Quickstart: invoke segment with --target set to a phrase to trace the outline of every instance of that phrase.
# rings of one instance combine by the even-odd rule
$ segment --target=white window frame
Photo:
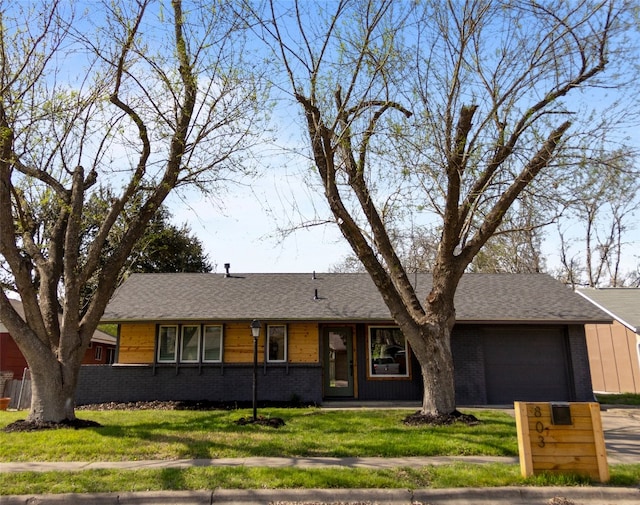
[[[180,339],[179,336],[178,325],[159,325],[158,331],[157,342],[157,363],[176,363],[178,356],[178,343]],[[174,341],[173,358],[169,359],[162,359],[161,355],[162,345],[161,341],[163,329],[170,329],[170,328],[174,330]]]
[[[223,325],[217,324],[208,324],[203,326],[201,340],[202,338],[202,363],[218,363],[222,362],[223,356],[224,334],[224,329]],[[207,349],[206,342],[206,338],[207,328],[219,328],[219,359],[206,359],[206,353]]]
[[[274,324],[272,325],[267,325],[267,330],[266,347],[265,349],[267,357],[267,362],[272,363],[283,363],[287,362],[288,356],[288,333],[286,324]],[[284,348],[283,359],[270,359],[271,339],[271,328],[283,328],[284,336]]]
[[[100,361],[102,358],[102,346],[96,346],[95,349],[94,360],[96,361]]]
[[[201,329],[201,325],[197,324],[186,324],[181,326],[180,335],[180,363],[198,363],[200,358],[201,341],[202,335]],[[185,349],[184,344],[185,334],[185,330],[196,328],[196,342],[195,357],[192,359],[184,359],[184,353]]]
[[[376,363],[377,369],[374,365],[374,359],[387,359],[387,356],[374,356],[374,352],[372,346],[372,339],[376,330],[395,330],[400,331],[398,326],[388,325],[382,325],[380,326],[369,326],[367,334],[367,346],[368,368],[367,372],[369,377],[378,379],[397,378],[410,378],[410,368],[409,351],[407,339],[403,335],[404,341],[404,349],[405,369],[405,373],[400,373],[401,365],[397,360],[386,363]],[[398,372],[394,372],[397,367]]]

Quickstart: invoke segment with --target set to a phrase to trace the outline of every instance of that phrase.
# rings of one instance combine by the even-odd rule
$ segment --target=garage
[[[562,327],[510,327],[486,329],[483,338],[483,346],[487,400],[487,404],[509,404],[515,401],[567,401],[572,399],[570,379],[571,371],[567,350],[568,346],[567,337]]]

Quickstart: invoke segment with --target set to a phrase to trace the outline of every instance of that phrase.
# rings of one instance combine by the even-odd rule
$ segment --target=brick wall
[[[487,403],[487,397],[484,362],[484,352],[480,330],[477,326],[456,326],[453,331],[451,344],[454,363],[456,390],[456,404],[461,405],[483,405]]]
[[[79,405],[90,403],[146,401],[157,400],[195,401],[202,400],[227,402],[232,401],[251,401],[253,368],[246,365],[231,365],[207,367],[159,367],[155,369],[149,365],[85,365],[81,369],[75,402]],[[320,365],[288,366],[279,366],[259,367],[257,379],[258,383],[258,401],[290,401],[295,398],[303,402],[322,403],[322,371]]]
[[[568,328],[568,336],[570,360],[572,365],[573,380],[575,391],[575,401],[593,401],[594,399],[589,363],[588,353],[584,326],[576,325],[570,325]]]

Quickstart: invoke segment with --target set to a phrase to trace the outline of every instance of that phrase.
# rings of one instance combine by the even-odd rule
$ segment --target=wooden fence
[[[0,396],[4,397],[8,397],[11,399],[8,408],[20,410],[29,408],[31,401],[31,378],[29,370],[26,370],[23,376],[23,379],[17,380],[5,375],[0,380]]]

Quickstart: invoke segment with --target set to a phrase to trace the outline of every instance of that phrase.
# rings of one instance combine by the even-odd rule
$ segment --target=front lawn
[[[251,415],[250,411],[191,411],[185,410],[77,411],[78,417],[99,422],[103,427],[77,430],[67,429],[20,433],[7,433],[0,431],[0,461],[118,461],[160,459],[189,459],[262,456],[283,457],[354,457],[377,456],[387,457],[465,455],[517,456],[515,420],[507,414],[490,410],[474,412],[481,422],[477,427],[460,424],[443,427],[405,426],[401,420],[411,412],[406,410],[326,410],[308,408],[304,409],[262,409],[259,415],[283,418],[286,424],[278,429],[252,425],[239,426],[234,421]],[[0,412],[0,429],[14,421],[25,417],[27,412]]]
[[[238,426],[234,421],[251,415],[249,411],[172,411],[150,410],[116,411],[78,411],[79,418],[100,422],[103,427],[77,430],[69,429],[8,433],[0,431],[0,461],[129,461],[134,460],[268,456],[329,457],[478,455],[517,456],[517,438],[514,418],[505,413],[487,410],[473,411],[481,422],[478,426],[455,425],[445,427],[405,426],[401,420],[412,412],[405,410],[331,410],[308,409],[261,409],[260,415],[281,417],[287,425],[278,429],[255,425]],[[132,470],[90,470],[74,472],[34,472],[0,473],[0,495],[16,495],[50,493],[124,492],[176,490],[319,488],[399,488],[403,489],[532,485],[548,486],[589,485],[588,479],[574,476],[544,475],[524,479],[517,464],[471,464],[456,462],[449,464],[416,468],[402,467],[378,470],[340,467],[326,468],[205,467]],[[616,465],[611,468],[611,484],[617,486],[637,486],[640,482],[640,465]],[[0,430],[10,423],[26,416],[26,412],[0,412]]]

